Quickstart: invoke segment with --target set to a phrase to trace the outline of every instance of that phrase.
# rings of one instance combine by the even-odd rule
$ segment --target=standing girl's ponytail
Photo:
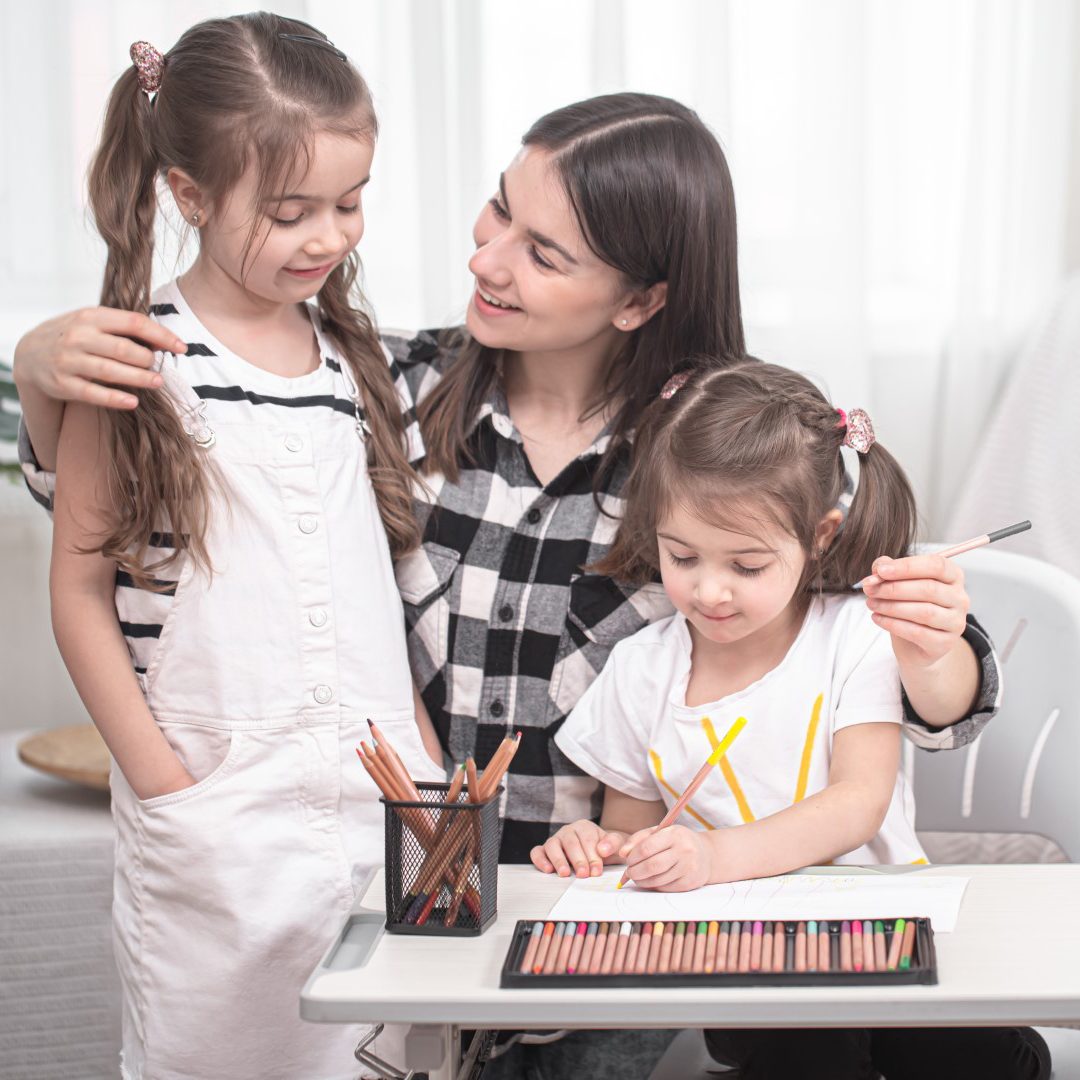
[[[210,480],[199,450],[185,431],[164,389],[142,391],[138,408],[129,412],[106,410],[101,417],[108,443],[109,528],[99,550],[131,575],[140,587],[154,589],[157,572],[170,569],[185,550],[201,565],[209,566],[205,537],[210,505]],[[103,306],[147,312],[151,290],[158,175],[163,166],[154,137],[154,111],[148,88],[146,42],[132,46],[133,65],[118,78],[108,101],[101,140],[89,172],[89,201],[94,221],[108,248],[100,302]],[[146,557],[152,533],[166,531],[173,533],[173,551],[165,557],[148,563]],[[166,59],[154,50],[152,59],[163,66]]]

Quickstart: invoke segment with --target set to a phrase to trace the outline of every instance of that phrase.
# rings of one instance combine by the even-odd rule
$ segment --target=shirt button
[[[300,517],[298,524],[300,531],[306,534],[310,534],[316,531],[318,527],[318,521],[316,517],[312,515],[304,515]]]
[[[492,701],[489,707],[490,714],[496,717],[502,716],[505,710],[504,705],[501,700],[497,699]]]
[[[331,688],[323,684],[316,686],[313,692],[313,696],[316,702],[320,704],[326,704],[332,699],[333,693]]]
[[[539,522],[542,516],[540,510],[536,508],[533,508],[528,511],[527,518],[528,523],[536,525]]]
[[[303,441],[301,437],[295,434],[290,434],[285,438],[284,443],[285,448],[292,452],[299,452],[303,447]]]
[[[508,604],[505,604],[499,610],[499,617],[504,622],[508,622],[513,618],[514,610],[512,606]]]
[[[309,621],[312,626],[317,627],[322,627],[327,621],[328,616],[325,610],[320,608],[315,608],[309,614]]]

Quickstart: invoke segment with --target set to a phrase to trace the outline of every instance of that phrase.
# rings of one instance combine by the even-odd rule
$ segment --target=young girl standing
[[[915,508],[909,484],[893,458],[876,442],[868,415],[835,409],[804,376],[773,365],[751,362],[672,377],[638,433],[624,516],[610,551],[596,569],[628,582],[651,580],[657,571],[677,612],[616,645],[607,664],[555,737],[563,752],[606,786],[600,824],[585,819],[567,826],[531,853],[534,864],[544,872],[599,874],[604,863],[623,862],[639,886],[675,892],[713,883],[780,874],[807,865],[925,862],[915,831],[913,797],[899,768],[902,709],[898,667],[889,640],[850,585],[868,575],[878,553],[903,558],[914,538]],[[824,1060],[830,1080],[884,1073],[891,1080],[930,1076],[1041,1077],[1031,1033],[968,1033],[935,1039],[937,1063],[928,1067],[925,1053],[912,1073],[895,1056],[898,1039],[878,1033],[839,1033],[828,1055],[798,1051],[802,1031],[714,1034],[710,1040],[739,1062],[746,1078],[820,1075],[802,1063]],[[742,718],[745,723],[727,754],[690,803],[684,821],[657,831],[656,825],[727,731]],[[844,481],[843,445],[859,453],[858,483],[846,520],[836,508]],[[1012,1067],[1004,1046],[1027,1051],[1027,1067]]]
[[[353,903],[356,877],[382,856],[381,815],[375,788],[351,759],[369,718],[379,721],[415,776],[439,777],[417,729],[392,557],[416,544],[401,401],[373,327],[350,300],[376,129],[368,88],[345,56],[308,25],[262,13],[200,23],[165,56],[141,42],[112,93],[89,182],[92,213],[109,250],[101,302],[113,308],[149,312],[177,343],[158,356],[161,389],[145,392],[135,412],[106,412],[79,404],[67,408],[59,440],[51,590],[56,637],[74,682],[113,755],[112,796],[117,835],[114,917],[116,952],[124,993],[122,1074],[128,1078],[350,1077],[355,1030],[300,1023],[298,991]],[[199,254],[188,273],[149,296],[157,184],[162,177],[199,239]]]

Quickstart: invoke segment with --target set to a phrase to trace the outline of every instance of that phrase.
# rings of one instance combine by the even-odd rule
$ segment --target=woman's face
[[[549,151],[525,146],[502,175],[498,191],[483,209],[473,229],[476,250],[468,263],[477,283],[467,309],[466,323],[471,334],[484,346],[518,352],[565,351],[593,347],[604,353],[617,343],[619,333],[634,329],[642,320],[634,294],[618,271],[600,260],[589,248],[582,235],[560,177],[552,165]]]

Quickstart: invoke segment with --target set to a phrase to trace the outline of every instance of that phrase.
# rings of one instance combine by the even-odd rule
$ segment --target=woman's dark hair
[[[633,430],[642,411],[676,369],[694,355],[715,356],[720,364],[745,352],[739,293],[734,194],[722,147],[694,111],[670,99],[647,94],[623,93],[592,98],[554,111],[538,120],[523,137],[523,145],[550,151],[586,243],[599,259],[619,271],[629,287],[643,289],[664,281],[667,285],[666,304],[626,340],[604,371],[603,400],[594,404],[597,409],[613,404],[612,439],[597,474],[598,484]],[[446,374],[419,409],[428,454],[425,467],[456,480],[460,465],[471,460],[467,439],[497,374],[499,354],[460,331],[444,344],[459,353]]]
[[[669,401],[659,397],[647,412],[635,441],[631,474],[624,491],[625,511],[610,551],[592,570],[634,584],[654,581],[660,566],[656,531],[673,506],[683,506],[700,519],[734,531],[750,533],[758,522],[779,527],[797,539],[808,558],[798,591],[844,592],[869,573],[877,556],[903,557],[914,542],[916,507],[908,479],[894,458],[877,442],[859,457],[859,479],[854,499],[840,533],[821,555],[815,549],[816,526],[839,502],[845,479],[840,450],[846,432],[837,410],[807,378],[789,369],[753,360],[724,368],[710,365],[697,369]]]
[[[115,84],[108,103],[101,141],[91,166],[89,181],[90,210],[109,251],[100,298],[102,305],[145,312],[149,304],[158,182],[171,166],[184,170],[200,187],[212,206],[226,199],[249,165],[258,169],[257,206],[285,192],[290,179],[307,171],[314,137],[323,132],[373,141],[378,131],[370,94],[359,72],[318,31],[302,22],[262,12],[204,21],[187,30],[166,55],[161,85],[153,103],[140,88],[135,67],[128,67]],[[111,451],[109,523],[100,550],[149,588],[155,573],[185,551],[205,565],[210,478],[204,453],[189,439],[164,391],[142,391],[137,410],[102,412]],[[411,469],[406,459],[400,403],[377,334],[354,289],[359,262],[354,252],[328,276],[317,297],[324,329],[337,342],[363,396],[372,432],[368,445],[370,477],[393,553],[404,553],[420,541],[411,503]],[[159,562],[146,562],[150,536],[166,522],[176,537],[177,551]],[[261,222],[254,214],[248,239],[250,256]]]

